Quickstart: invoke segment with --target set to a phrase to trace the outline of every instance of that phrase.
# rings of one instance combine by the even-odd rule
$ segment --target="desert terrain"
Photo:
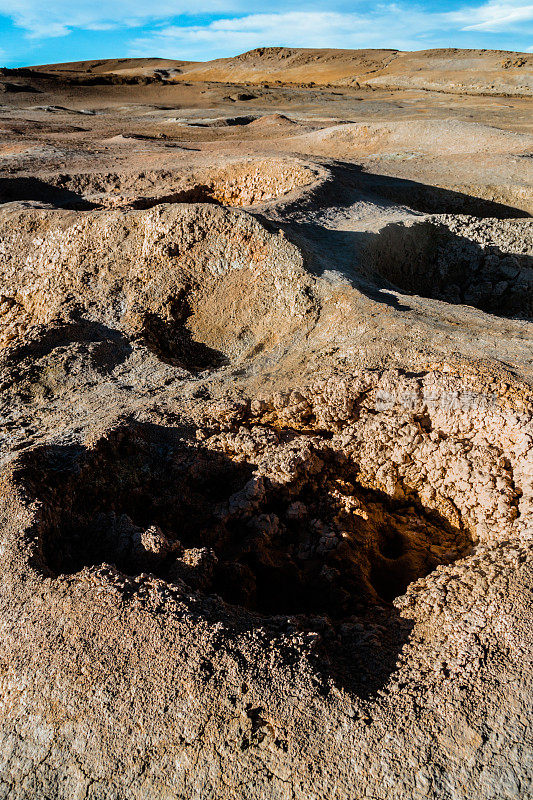
[[[159,59],[115,59],[0,70],[0,553],[0,798],[240,800],[514,800],[533,796],[532,699],[533,323],[533,54],[478,50],[360,51],[265,48],[206,63]]]

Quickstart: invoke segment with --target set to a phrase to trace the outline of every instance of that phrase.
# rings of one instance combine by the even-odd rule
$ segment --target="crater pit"
[[[476,219],[465,216],[434,216],[413,224],[391,223],[370,238],[363,255],[364,267],[404,291],[453,303],[469,305],[497,315],[524,318],[533,318],[533,222],[523,219],[518,220]]]
[[[241,207],[258,205],[286,195],[316,181],[320,172],[293,160],[265,159],[258,161],[239,162],[223,168],[204,168],[195,172],[180,175],[176,170],[149,170],[137,173],[120,172],[66,173],[43,175],[39,178],[23,177],[0,179],[0,203],[19,200],[49,203],[58,207],[80,210],[95,208],[128,208],[145,209],[164,203],[182,203],[199,202]]]
[[[107,562],[130,576],[149,571],[169,582],[177,582],[191,591],[218,595],[228,602],[264,615],[325,614],[336,620],[346,619],[372,605],[392,602],[412,581],[427,574],[440,563],[449,563],[469,550],[471,543],[468,533],[411,501],[400,502],[358,484],[355,466],[324,437],[306,435],[294,437],[267,430],[270,461],[279,461],[288,472],[270,476],[242,452],[227,453],[213,447],[216,441],[201,445],[179,437],[179,431],[141,425],[116,429],[87,450],[71,451],[67,448],[43,448],[32,454],[25,483],[44,505],[41,541],[42,566],[57,575],[72,573]],[[44,481],[34,474],[38,463]]]
[[[32,574],[60,580],[69,575],[117,596],[143,604],[150,586],[193,607],[210,623],[223,623],[229,635],[259,627],[273,637],[297,634],[309,638],[319,669],[363,697],[383,686],[394,669],[411,624],[396,608],[402,596],[441,568],[471,554],[478,543],[489,547],[524,534],[530,507],[529,425],[456,381],[429,374],[422,379],[369,371],[348,382],[336,377],[303,391],[280,392],[266,399],[203,402],[196,422],[171,426],[147,422],[126,422],[90,437],[84,444],[49,444],[24,451],[13,466],[11,491],[22,494],[35,510],[32,524],[22,533],[27,545],[23,556]]]

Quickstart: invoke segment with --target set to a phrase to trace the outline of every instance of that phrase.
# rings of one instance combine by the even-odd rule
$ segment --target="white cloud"
[[[533,22],[533,4],[526,4],[512,0],[492,0],[480,6],[459,10],[455,12],[450,12],[448,16],[451,22],[455,22],[464,31],[480,31],[500,33],[507,31],[521,31],[525,22]]]
[[[311,11],[287,11],[287,0],[261,0],[254,2],[254,13],[250,13],[245,0],[198,0],[194,7],[184,0],[159,0],[158,4],[139,0],[115,0],[105,3],[92,0],[8,0],[0,0],[0,15],[8,16],[33,39],[67,36],[74,29],[97,31],[120,29],[149,28],[131,43],[130,55],[160,54],[188,58],[210,58],[212,53],[229,55],[261,45],[355,48],[362,47],[383,47],[403,49],[457,45],[484,46],[483,35],[513,31],[525,36],[525,24],[533,19],[533,5],[521,0],[489,0],[483,3],[469,4],[450,12],[428,11],[414,0],[387,0],[371,5],[360,0],[354,0],[348,12],[319,10],[319,4],[328,0],[315,0]],[[204,24],[175,24],[191,14],[225,15],[223,19]]]
[[[406,49],[424,46],[423,36],[435,26],[435,15],[406,10],[396,5],[380,6],[375,12],[352,13],[322,12],[318,11],[254,14],[243,17],[221,19],[204,26],[169,26],[147,36],[140,37],[131,42],[130,55],[145,55],[149,53],[178,58],[210,58],[209,49],[216,54],[223,52],[229,55],[260,46],[278,45],[298,47],[349,48],[381,47]]]
[[[477,7],[464,7],[454,12],[428,12],[416,7],[398,3],[378,4],[371,9],[366,5],[363,12],[301,11],[273,13],[256,13],[241,17],[220,19],[205,25],[169,26],[131,41],[130,55],[140,56],[157,54],[168,57],[203,60],[223,55],[230,55],[260,46],[280,45],[297,47],[366,48],[392,48],[404,50],[459,45],[458,36],[460,32],[501,32],[512,29],[533,18],[533,5],[526,5],[515,0],[493,0]],[[471,37],[468,44],[462,46],[483,47],[483,39]]]
[[[42,0],[0,0],[0,14],[11,18],[16,25],[25,30],[30,37],[43,38],[65,36],[74,29],[101,30],[135,27],[158,21],[168,20],[181,14],[191,14],[191,5],[184,0],[160,0],[156,4],[140,0],[114,0],[104,3],[93,0],[47,0],[43,4]],[[219,13],[239,11],[242,0],[200,0],[194,9],[194,13]]]

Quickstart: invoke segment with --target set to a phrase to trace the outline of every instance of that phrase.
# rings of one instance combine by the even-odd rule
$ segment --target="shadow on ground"
[[[131,345],[126,336],[119,331],[101,323],[80,318],[68,322],[36,327],[33,332],[30,340],[7,351],[6,356],[13,371],[26,359],[30,358],[36,364],[41,359],[49,355],[58,348],[67,347],[76,343],[98,345],[92,348],[91,355],[94,366],[104,373],[108,373],[127,359],[132,351]]]
[[[412,223],[394,222],[385,225],[378,231],[335,229],[335,213],[343,220],[342,212],[361,202],[382,203],[385,210],[399,202],[408,208],[427,213],[463,214],[481,218],[501,219],[528,218],[528,214],[522,210],[455,192],[400,179],[366,173],[358,165],[337,163],[332,167],[333,178],[310,195],[283,207],[283,217],[273,224],[306,253],[308,269],[320,275],[328,271],[340,273],[366,296],[400,310],[411,310],[404,297],[401,301],[389,293],[394,291],[441,300],[449,303],[469,305],[502,317],[528,319],[533,316],[533,256],[505,251],[495,244],[481,245],[469,238],[456,233],[443,223],[414,217]],[[262,216],[263,223],[272,229],[272,221]]]
[[[307,203],[321,207],[333,206],[341,208],[352,205],[363,195],[372,195],[423,213],[438,214],[462,214],[480,218],[512,219],[519,218],[529,218],[531,215],[523,209],[456,191],[401,178],[368,172],[360,165],[348,162],[335,161],[326,165],[333,178],[318,187],[313,194],[286,206],[285,210],[290,212],[297,208],[304,208]]]
[[[12,202],[39,202],[49,204],[56,207],[77,210],[89,210],[97,208],[96,205],[86,200],[82,195],[67,189],[55,186],[38,178],[28,177],[17,177],[15,178],[0,178],[0,204]]]

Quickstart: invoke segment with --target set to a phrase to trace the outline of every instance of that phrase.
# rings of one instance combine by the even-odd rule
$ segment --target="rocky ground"
[[[508,800],[532,796],[531,694],[533,439],[532,403],[533,225],[531,104],[526,54],[440,54],[439,84],[412,85],[408,54],[362,54],[358,67],[390,83],[341,82],[348,56],[315,55],[322,81],[335,64],[335,85],[302,85],[310,54],[266,51],[212,66],[156,61],[62,65],[2,75],[0,101],[0,542],[3,570],[0,586],[0,798],[218,798]],[[521,92],[472,90],[472,59],[484,70],[521,71]],[[263,85],[282,60],[294,71],[283,84]],[[246,85],[243,70],[254,69],[262,84]]]

